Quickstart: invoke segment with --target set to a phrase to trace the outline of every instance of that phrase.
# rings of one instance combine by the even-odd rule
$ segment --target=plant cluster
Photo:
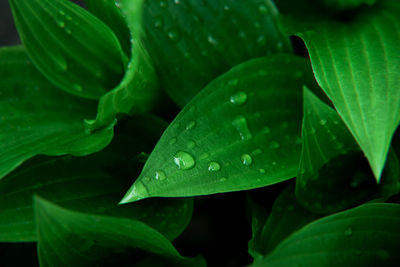
[[[400,2],[389,0],[84,0],[85,8],[67,0],[8,0],[23,45],[0,48],[0,240],[14,267],[25,258],[31,260],[23,244],[35,244],[31,265],[50,266],[207,266],[241,266],[397,266],[400,259],[400,166],[399,162],[400,144],[396,130],[400,122]],[[202,251],[185,251],[185,246],[194,242],[184,231],[203,231],[205,236],[214,235],[192,213],[200,206],[211,218],[216,212],[211,194],[244,191],[219,195],[235,201],[224,203],[239,220],[248,218],[248,225],[236,224],[234,217],[224,220],[232,241],[225,241],[228,249],[238,244],[251,259],[232,263],[236,256],[216,252],[215,257],[226,257],[217,261]],[[238,239],[251,230],[251,236]],[[20,249],[8,249],[19,243]]]

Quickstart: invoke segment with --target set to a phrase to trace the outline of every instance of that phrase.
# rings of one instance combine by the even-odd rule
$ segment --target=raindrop
[[[278,142],[274,141],[270,143],[270,148],[272,149],[276,149],[280,147],[280,144]]]
[[[320,125],[322,126],[326,125],[327,121],[323,119],[322,118],[319,122]]]
[[[247,125],[247,122],[244,116],[238,116],[233,120],[232,124],[236,129],[239,133],[242,140],[248,140],[252,138],[252,136]]]
[[[220,177],[220,182],[223,182],[227,181],[227,178],[223,177],[221,179]]]
[[[160,0],[160,7],[165,8],[168,6],[168,2],[165,0]]]
[[[169,39],[171,39],[171,40],[176,42],[179,41],[180,37],[180,35],[178,31],[176,30],[169,30],[167,34]]]
[[[65,22],[61,20],[57,21],[58,26],[62,28],[66,27],[65,26]]]
[[[248,154],[243,154],[241,157],[241,161],[243,165],[250,166],[252,163],[252,159],[250,155]]]
[[[229,11],[230,9],[231,8],[227,5],[225,5],[224,8],[225,11]]]
[[[177,138],[173,137],[175,138],[171,138],[169,142],[170,145],[172,145],[176,143],[177,142]]]
[[[178,167],[179,169],[183,170],[187,170],[193,168],[195,165],[195,161],[193,157],[193,156],[186,152],[180,151],[179,151],[175,154],[174,158],[174,162]]]
[[[78,84],[73,84],[72,86],[74,90],[79,91],[77,92],[82,92],[83,90],[82,86]]]
[[[68,21],[72,21],[72,17],[67,15],[66,18]]]
[[[236,86],[238,84],[239,80],[237,79],[233,79],[229,81],[228,84],[228,85],[232,86]]]
[[[274,166],[278,165],[277,164],[276,160],[275,162],[274,160],[271,164]]]
[[[220,170],[220,168],[221,168],[219,163],[215,162],[210,162],[208,168],[209,171],[211,171],[215,172]]]
[[[263,46],[266,44],[266,39],[264,35],[260,35],[257,39],[257,41],[258,45]]]
[[[271,132],[271,129],[269,127],[265,127],[262,129],[262,133],[267,134]]]
[[[268,14],[268,9],[264,4],[260,4],[258,7],[258,10],[260,14]]]
[[[178,5],[179,4],[181,3],[180,0],[174,0],[174,3]]]
[[[245,103],[247,99],[247,94],[244,92],[241,91],[236,93],[230,97],[230,102],[233,104],[237,105],[241,105]]]
[[[186,126],[186,130],[190,130],[193,129],[196,125],[195,121],[190,121]]]
[[[252,151],[251,154],[252,156],[256,156],[262,154],[262,150],[260,149],[256,149]]]
[[[187,144],[187,146],[189,149],[193,149],[196,145],[195,141],[191,140],[189,140]]]
[[[211,35],[208,35],[208,39],[207,37],[208,42],[212,45],[216,45],[218,43],[216,39]]]
[[[239,33],[239,37],[243,39],[246,38],[246,33],[244,31],[240,31]]]
[[[154,20],[154,26],[157,28],[162,28],[164,23],[163,24],[163,20],[162,17],[156,17]]]
[[[157,171],[156,171],[155,175],[155,179],[158,180],[164,180],[166,179],[166,175],[164,171],[159,170]]]
[[[262,174],[266,173],[265,172],[265,170],[261,168],[260,170],[259,168],[259,173]]]
[[[61,10],[59,10],[59,14],[63,16],[65,15],[65,12]]]
[[[353,232],[353,231],[350,227],[348,228],[344,231],[344,235],[347,236],[351,236]]]

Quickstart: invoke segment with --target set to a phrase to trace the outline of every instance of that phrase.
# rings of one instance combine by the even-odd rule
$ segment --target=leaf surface
[[[276,52],[291,51],[288,38],[282,35],[276,24],[278,12],[272,0],[248,0],[244,6],[241,1],[221,0],[217,1],[213,0],[150,0],[144,2],[144,11],[143,15],[145,31],[144,42],[154,63],[162,85],[169,95],[178,105],[183,106],[189,102],[204,86],[232,67],[251,58],[265,56]]]
[[[114,122],[102,129],[90,134],[85,131],[83,119],[92,115],[95,110],[95,102],[78,98],[58,90],[43,77],[32,64],[22,47],[0,48],[0,51],[0,100],[0,178],[4,176],[19,165],[25,160],[38,154],[55,155],[71,154],[78,156],[88,155],[103,148],[112,140]]]
[[[400,76],[398,70],[400,63],[398,52],[400,48],[400,22],[397,18],[400,14],[400,4],[396,1],[380,1],[374,7],[362,9],[351,19],[341,20],[318,11],[317,7],[307,0],[299,3],[300,9],[288,8],[287,16],[282,19],[288,33],[295,34],[303,39],[308,49],[316,79],[321,87],[332,101],[340,116],[355,138],[368,159],[377,181],[379,182],[389,148],[392,136],[400,120]],[[283,9],[290,7],[289,2],[283,1],[282,5]],[[308,5],[309,10],[305,9]]]
[[[301,88],[303,84],[315,86],[307,61],[292,55],[276,55],[268,57],[251,60],[232,69],[211,83],[186,106],[167,129],[151,154],[141,174],[129,191],[122,202],[127,202],[154,196],[191,196],[249,189],[277,183],[294,177],[297,171],[301,146],[300,132],[302,111],[301,106]]]
[[[129,205],[117,206],[120,196],[129,186],[130,176],[138,174],[142,164],[139,156],[143,152],[149,153],[165,128],[165,123],[157,118],[145,116],[135,117],[131,120],[120,123],[116,128],[116,134],[109,146],[101,151],[86,157],[60,157],[56,158],[44,157],[37,157],[26,162],[0,182],[0,242],[18,242],[37,241],[32,201],[32,197],[36,194],[65,208],[88,213],[140,220],[160,232],[171,240],[178,236],[185,228],[190,220],[193,206],[192,199],[166,199],[161,203],[155,199]]]
[[[20,37],[33,63],[55,86],[75,95],[87,98],[97,99],[120,82],[124,71],[124,63],[125,59],[118,40],[112,31],[101,21],[81,7],[67,0],[9,0]]]
[[[111,263],[120,265],[125,256],[136,256],[135,261],[143,255],[151,253],[164,258],[177,266],[203,266],[202,261],[192,260],[181,256],[168,239],[154,229],[139,221],[130,219],[105,216],[93,215],[88,214],[65,209],[39,197],[34,197],[35,213],[38,235],[38,250],[40,266],[110,266]],[[132,259],[129,264],[133,264]]]
[[[379,203],[375,204],[366,204],[356,208],[325,217],[309,224],[290,236],[276,247],[276,249],[266,256],[263,260],[256,262],[253,266],[327,266],[397,266],[400,259],[398,248],[400,245],[400,230],[398,226],[400,225],[400,205],[396,204],[390,204]]]

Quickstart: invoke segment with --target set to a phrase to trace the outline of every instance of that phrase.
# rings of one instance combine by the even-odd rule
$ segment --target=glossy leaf
[[[400,245],[400,205],[396,204],[368,204],[323,218],[309,224],[293,234],[277,246],[275,250],[261,261],[256,262],[253,266],[329,266],[397,266],[400,259],[398,248]]]
[[[277,183],[294,177],[297,173],[301,144],[300,134],[302,110],[301,105],[301,88],[304,83],[314,87],[314,81],[306,60],[292,55],[275,55],[269,57],[252,60],[237,66],[209,84],[182,110],[163,135],[150,156],[140,176],[126,195],[122,202],[127,202],[154,196],[191,196],[249,189]]]
[[[144,42],[154,63],[162,85],[170,96],[178,105],[183,106],[187,103],[207,84],[232,67],[251,58],[264,56],[273,53],[291,50],[288,38],[283,36],[275,24],[278,12],[272,0],[248,0],[244,6],[241,1],[221,0],[217,1],[213,0],[150,0],[144,2],[144,19],[145,33]]]
[[[114,32],[118,39],[124,52],[128,55],[130,55],[130,33],[124,18],[123,18],[121,10],[118,6],[118,2],[114,0],[85,0],[85,5],[89,11],[100,19]]]
[[[91,101],[77,98],[54,88],[34,67],[22,47],[0,48],[0,51],[0,100],[0,178],[18,166],[25,160],[38,154],[57,155],[70,154],[78,156],[88,155],[105,147],[112,140],[114,122],[100,130],[90,134],[85,131],[83,119],[92,115],[95,110],[96,103]]]
[[[155,74],[152,63],[146,51],[141,42],[142,29],[141,25],[142,1],[120,0],[119,6],[129,28],[131,36],[131,57],[124,77],[119,85],[111,91],[101,97],[98,108],[98,113],[95,120],[86,120],[87,129],[94,130],[99,129],[110,123],[118,113],[133,114],[142,113],[151,110],[158,98],[159,92],[157,77]]]
[[[291,234],[309,223],[321,217],[321,215],[315,214],[303,208],[296,200],[294,190],[294,183],[288,185],[280,194],[273,204],[271,212],[267,219],[263,220],[263,216],[262,213],[254,214],[252,220],[260,220],[260,227],[253,232],[253,237],[249,244],[249,252],[255,260],[259,259],[266,255],[276,247],[279,243],[285,239]]]
[[[397,18],[400,14],[400,4],[396,1],[383,0],[377,3],[374,7],[362,9],[349,20],[340,20],[318,11],[309,1],[302,1],[299,6],[311,6],[310,10],[293,8],[288,13],[283,23],[289,33],[298,35],[303,39],[308,49],[316,78],[319,84],[332,101],[336,109],[355,138],[368,159],[377,181],[379,182],[389,148],[392,136],[400,120],[400,77],[397,72],[400,61],[398,54],[400,47],[400,22]],[[308,12],[313,12],[314,16],[310,16]]]
[[[35,194],[45,198],[63,207],[77,211],[139,220],[156,229],[171,240],[178,236],[185,228],[190,220],[193,206],[192,199],[171,199],[165,200],[161,203],[153,199],[129,205],[117,206],[121,193],[129,187],[130,176],[137,175],[142,166],[139,156],[141,152],[149,153],[165,128],[165,123],[157,118],[147,117],[136,117],[130,121],[120,123],[116,130],[116,135],[110,145],[102,151],[86,157],[60,157],[56,158],[38,157],[28,161],[0,182],[0,241],[4,242],[31,241],[37,241],[32,202],[32,198]]]
[[[139,221],[130,219],[96,215],[92,215],[62,208],[37,196],[34,200],[35,204],[35,213],[38,235],[38,250],[40,266],[110,266],[111,263],[119,265],[121,260],[127,255],[131,256],[136,254],[136,257],[140,259],[141,255],[150,253],[164,258],[177,266],[203,266],[202,261],[199,261],[183,258],[173,246],[168,239],[154,229]]]
[[[20,37],[33,63],[55,86],[75,95],[87,98],[97,99],[119,83],[123,75],[125,59],[118,40],[114,34],[104,23],[82,8],[67,0],[9,0]]]

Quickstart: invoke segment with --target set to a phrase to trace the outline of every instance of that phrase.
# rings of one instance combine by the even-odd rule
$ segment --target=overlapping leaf
[[[62,208],[37,196],[34,200],[35,204],[35,213],[38,235],[38,250],[40,266],[98,266],[123,265],[125,257],[133,257],[135,261],[150,253],[163,258],[167,261],[171,262],[171,266],[204,266],[203,260],[192,260],[181,256],[168,239],[154,229],[139,221],[130,219],[86,214]],[[124,263],[132,263],[132,260]]]
[[[377,180],[379,182],[389,148],[392,136],[400,120],[400,77],[398,69],[400,62],[398,55],[400,47],[400,22],[398,18],[400,14],[400,4],[396,1],[381,0],[373,7],[360,10],[354,17],[343,20],[325,14],[309,1],[305,0],[299,3],[300,8],[290,8],[289,2],[283,1],[282,6],[288,15],[283,20],[283,25],[287,28],[287,32],[299,35],[305,42],[308,49],[317,81],[332,101],[343,120],[359,144],[368,159]],[[304,8],[309,6],[309,10]]]
[[[165,128],[165,123],[156,118],[145,116],[147,117],[136,117],[131,121],[120,123],[116,130],[116,135],[110,145],[102,151],[86,157],[65,157],[51,158],[47,157],[35,158],[27,162],[0,182],[0,241],[4,242],[33,241],[37,240],[32,203],[34,193],[66,208],[87,213],[105,215],[139,220],[156,229],[169,239],[173,239],[181,233],[190,221],[192,210],[192,199],[169,199],[160,203],[154,199],[130,205],[117,206],[121,193],[129,187],[130,176],[138,174],[142,165],[139,161],[138,155],[142,152],[149,153]]]
[[[98,108],[98,113],[96,119],[86,121],[87,127],[91,130],[96,130],[110,123],[115,117],[117,113],[133,114],[145,112],[152,109],[158,97],[158,82],[150,59],[141,42],[142,28],[142,0],[137,1],[125,0],[120,0],[119,6],[130,31],[131,53],[131,57],[126,70],[125,75],[120,84],[114,89],[101,97]]]
[[[315,86],[313,77],[306,60],[292,55],[276,55],[268,57],[252,60],[237,66],[211,83],[188,104],[176,118],[163,135],[150,156],[140,176],[122,201],[127,202],[153,196],[190,196],[248,189],[269,185],[294,177],[297,172],[301,144],[300,134],[302,110],[302,96],[301,89],[303,84]]]
[[[67,0],[9,0],[21,39],[31,59],[37,68],[56,86],[70,93],[83,97],[97,99],[120,82],[123,75],[126,58],[123,54],[118,40],[112,31],[102,22],[89,12]]]
[[[272,0],[247,0],[245,6],[242,1],[220,0],[150,0],[144,2],[144,17],[145,35],[144,42],[154,63],[162,85],[170,96],[178,105],[182,106],[189,102],[201,89],[218,76],[232,67],[251,58],[264,56],[275,52],[290,51],[289,39],[283,36],[276,25],[276,19],[278,12]]]
[[[368,204],[323,218],[307,225],[290,236],[276,247],[277,248],[273,251],[262,260],[256,262],[253,266],[343,266],[397,266],[400,259],[398,248],[400,244],[400,205],[396,204],[381,204]]]
[[[35,155],[41,154],[54,155],[70,154],[80,156],[89,154],[100,150],[110,142],[113,134],[113,124],[91,134],[85,132],[83,120],[92,115],[95,110],[96,103],[90,101],[77,98],[54,88],[34,67],[22,47],[0,49],[0,129],[0,178],[18,166],[25,160]]]

